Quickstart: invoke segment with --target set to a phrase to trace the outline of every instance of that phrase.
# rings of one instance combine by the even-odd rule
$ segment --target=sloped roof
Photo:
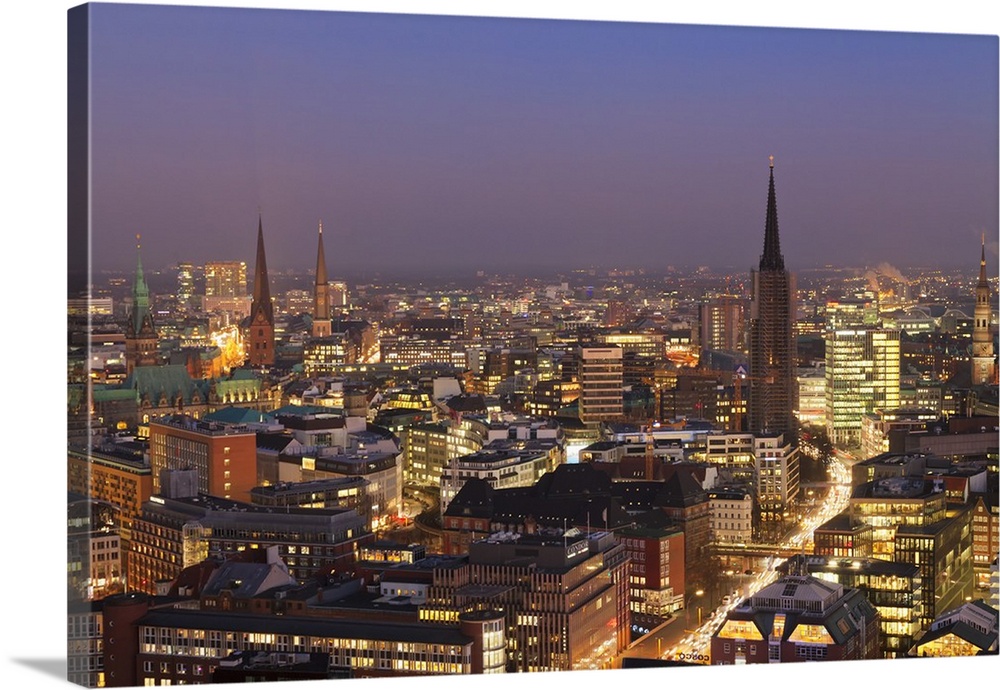
[[[981,650],[988,650],[997,645],[997,634],[988,635],[959,619],[950,624],[931,631],[922,637],[916,645],[917,649],[928,643],[950,635],[954,635],[974,646]]]
[[[155,405],[163,396],[171,403],[179,395],[184,402],[190,402],[196,392],[202,401],[207,400],[208,382],[203,380],[193,380],[184,365],[161,365],[157,366],[140,366],[135,368],[122,384],[122,389],[130,389],[136,391],[140,398],[145,398]]]
[[[202,590],[202,595],[216,595],[225,590],[230,590],[235,597],[245,598],[253,596],[271,587],[287,584],[297,584],[296,580],[289,575],[283,563],[258,563],[230,560],[221,565]]]
[[[611,495],[612,482],[608,476],[593,467],[588,463],[561,464],[554,470],[543,475],[535,484],[534,490],[549,499],[592,494]]]

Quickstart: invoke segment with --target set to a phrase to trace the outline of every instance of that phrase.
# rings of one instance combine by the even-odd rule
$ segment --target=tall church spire
[[[131,322],[133,332],[137,334],[141,331],[144,319],[149,313],[149,289],[144,277],[144,273],[141,258],[141,235],[136,234],[137,263],[133,286],[133,304]]]
[[[748,407],[748,431],[755,434],[768,433],[783,433],[795,446],[796,422],[793,411],[796,406],[795,370],[797,357],[793,327],[795,310],[794,301],[794,279],[785,268],[779,245],[775,188],[772,156],[770,160],[770,170],[765,231],[764,250],[760,257],[759,270],[753,272],[753,300],[751,304],[750,344],[750,375]]]
[[[268,273],[267,268],[261,217],[259,215],[254,284],[252,310],[252,314],[258,309],[264,310],[268,320],[273,323],[273,307],[270,295]]]
[[[769,156],[770,175],[767,204],[765,230],[764,249],[760,258],[759,269],[763,271],[784,271],[784,262],[780,249],[774,178],[773,172],[774,164],[774,156]]]
[[[984,385],[996,382],[997,371],[995,354],[990,326],[992,311],[990,305],[990,288],[986,271],[985,246],[985,234],[983,234],[982,241],[979,279],[975,291],[975,298],[972,352],[972,385]]]
[[[137,261],[132,294],[132,310],[125,328],[126,362],[126,370],[129,375],[136,366],[149,366],[158,364],[157,349],[158,338],[150,308],[149,289],[145,280],[141,257],[141,235],[136,234]]]
[[[985,244],[985,233],[983,233],[982,238],[981,257],[978,287],[988,287],[988,281],[986,271]]]
[[[316,270],[315,303],[314,317],[321,319],[329,319],[329,309],[326,265],[323,242],[323,230],[322,221],[320,221],[318,235],[318,245]]]
[[[330,316],[329,290],[323,241],[323,231],[322,220],[319,224],[316,275],[314,294],[313,323],[312,334],[314,338],[323,338],[331,335],[332,327]]]
[[[253,295],[250,314],[250,323],[248,343],[249,349],[249,361],[252,366],[273,365],[275,360],[274,341],[274,325],[273,306],[270,293],[262,226],[262,220],[259,214],[256,260]]]

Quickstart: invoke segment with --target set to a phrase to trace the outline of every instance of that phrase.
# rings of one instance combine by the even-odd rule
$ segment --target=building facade
[[[161,472],[166,469],[196,469],[198,474],[198,491],[223,498],[248,501],[257,478],[256,458],[257,454],[256,433],[244,425],[233,425],[199,420],[183,415],[173,415],[150,421],[150,463],[153,493],[162,493]]]
[[[858,448],[861,444],[861,430],[863,417],[878,410],[897,410],[900,404],[900,331],[880,328],[850,328],[826,331],[826,425],[829,441],[838,446]]]
[[[622,349],[618,347],[604,347],[600,348],[582,347],[578,351],[579,367],[580,396],[578,400],[580,420],[587,425],[594,425],[619,418],[623,415],[623,384]]]

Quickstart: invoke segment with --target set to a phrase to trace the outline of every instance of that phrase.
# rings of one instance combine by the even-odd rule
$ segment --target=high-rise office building
[[[990,289],[986,272],[985,247],[985,234],[983,239],[979,279],[975,290],[976,300],[974,311],[972,374],[972,385],[986,385],[996,381],[996,363],[990,324],[991,311],[990,306]]]
[[[860,447],[862,421],[863,417],[878,410],[896,410],[900,405],[900,331],[880,328],[850,328],[827,331],[826,336],[826,424],[828,435],[833,444],[851,447]]]
[[[579,417],[584,424],[596,424],[621,417],[623,413],[623,356],[621,347],[580,347],[579,352],[579,376],[581,391],[579,402]]]
[[[204,312],[223,311],[245,316],[249,313],[250,302],[247,290],[246,262],[238,261],[217,261],[206,263],[204,267],[205,277],[205,294],[202,307]]]
[[[178,265],[177,282],[177,292],[176,297],[180,309],[184,311],[191,309],[195,292],[194,271],[194,264],[187,262],[183,262]]]
[[[793,276],[786,270],[780,248],[773,168],[773,157],[771,157],[769,186],[766,215],[764,248],[757,270],[753,272],[753,300],[751,306],[749,399],[748,404],[749,432],[754,433],[783,433],[795,446],[796,370],[796,351],[793,327],[795,311],[793,297],[794,293]]]
[[[251,308],[249,332],[247,340],[249,348],[249,365],[254,366],[267,366],[275,363],[274,317],[266,261],[262,225],[262,221],[259,217],[253,297]]]
[[[699,305],[699,342],[701,350],[713,350],[740,351],[744,349],[745,320],[745,306],[743,298],[733,295],[721,295],[705,301]]]

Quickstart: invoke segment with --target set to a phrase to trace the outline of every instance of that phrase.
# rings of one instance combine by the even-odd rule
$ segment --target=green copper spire
[[[139,333],[142,328],[144,320],[149,311],[149,291],[148,286],[145,280],[141,258],[141,235],[136,234],[137,260],[137,265],[133,288],[133,306],[131,322],[134,333]]]

